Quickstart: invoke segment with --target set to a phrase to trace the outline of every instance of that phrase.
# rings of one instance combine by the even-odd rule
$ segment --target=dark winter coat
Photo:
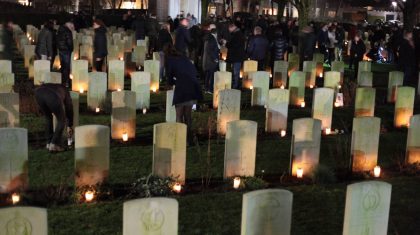
[[[272,61],[283,60],[284,60],[284,54],[286,53],[288,46],[288,44],[286,38],[281,35],[277,35],[273,41],[271,45],[271,53]]]
[[[154,37],[154,38],[158,36],[159,28],[159,24],[156,18],[150,18],[147,20],[146,29],[147,35],[150,37]]]
[[[249,41],[248,45],[247,52],[248,57],[252,60],[256,60],[257,61],[265,59],[269,46],[269,42],[267,38],[265,36],[261,35],[257,35],[253,37]]]
[[[172,45],[173,43],[172,37],[170,33],[165,29],[161,29],[159,32],[158,37],[157,49],[158,51],[162,51],[164,49],[165,45],[169,45],[168,44]]]
[[[363,41],[361,40],[357,41],[359,42],[357,44],[356,41],[353,40],[351,46],[350,52],[350,56],[353,58],[355,58],[359,61],[363,60],[363,57],[366,52],[366,47]]]
[[[245,36],[239,29],[231,33],[231,36],[229,42],[227,42],[226,46],[228,49],[227,62],[232,63],[243,62],[245,58]]]
[[[45,55],[48,57],[52,57],[53,55],[53,37],[52,30],[47,28],[48,27],[44,27],[40,32],[38,36],[38,40],[36,45],[35,52],[38,57],[41,57],[41,55]]]
[[[94,57],[97,58],[102,58],[106,57],[108,53],[107,49],[107,45],[106,28],[102,26],[96,29],[95,28],[94,45]]]
[[[138,18],[140,19],[136,19],[132,24],[132,28],[135,32],[136,41],[137,40],[144,40],[146,35],[146,23],[144,19],[142,18]]]
[[[73,36],[71,31],[67,26],[63,25],[59,27],[57,34],[57,47],[59,51],[64,52],[72,52],[73,50]]]
[[[185,27],[181,25],[180,25],[176,31],[175,42],[175,46],[176,50],[180,52],[185,55],[186,52],[188,48],[188,46],[192,41],[189,30]]]
[[[316,43],[316,39],[317,40],[315,35],[312,31],[311,33],[303,33],[302,36],[303,47],[302,48],[303,59],[306,60],[312,60]]]
[[[173,105],[179,104],[190,101],[197,100],[202,100],[203,98],[202,92],[197,77],[197,71],[195,67],[192,63],[187,57],[183,56],[169,56],[165,58],[166,62],[166,72],[168,79],[169,85],[175,85],[174,97],[173,98]]]
[[[399,49],[399,58],[398,63],[400,67],[401,68],[410,67],[415,68],[416,64],[416,51],[414,47],[410,45],[409,41],[405,39],[403,39]]]
[[[203,62],[203,70],[206,71],[213,71],[217,69],[219,61],[219,57],[220,51],[217,40],[213,34],[209,33],[206,38],[204,43]]]

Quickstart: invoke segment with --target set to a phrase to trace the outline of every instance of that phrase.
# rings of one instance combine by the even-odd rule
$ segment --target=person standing
[[[287,40],[283,35],[281,28],[277,28],[274,33],[274,38],[271,44],[271,62],[270,64],[273,69],[274,65],[274,62],[277,61],[281,60],[285,60],[285,56],[287,51],[288,45]]]
[[[359,34],[356,34],[353,41],[352,40],[350,51],[350,69],[353,64],[354,64],[355,72],[355,79],[357,79],[358,70],[359,62],[363,60],[364,55],[366,52],[366,47],[364,43]]]
[[[155,52],[157,48],[157,40],[159,29],[159,23],[156,18],[156,16],[155,14],[151,14],[147,21],[146,28],[147,35],[149,38],[149,54],[153,54],[154,50]]]
[[[173,46],[173,41],[172,37],[170,33],[170,27],[169,23],[166,23],[162,24],[161,28],[158,34],[157,47],[157,51],[159,51],[160,59],[160,78],[163,79],[164,77],[164,67],[165,61],[164,48],[168,47],[169,46]]]
[[[335,29],[334,26],[330,26],[328,30],[328,40],[326,45],[327,45],[328,50],[328,54],[327,63],[331,66],[332,63],[335,59],[335,46],[337,42],[336,37]]]
[[[45,116],[46,122],[46,127],[45,125],[47,143],[46,148],[51,152],[61,152],[65,150],[60,146],[61,142],[61,138],[63,134],[64,129],[67,123],[68,129],[68,136],[72,136],[73,130],[73,107],[72,102],[69,91],[61,84],[43,84],[35,90],[35,97],[38,104],[42,112]],[[56,118],[57,122],[55,129],[53,131],[53,114]]]
[[[146,24],[143,13],[142,15],[139,15],[135,21],[134,20],[132,24],[132,28],[135,32],[135,35],[136,41],[139,40],[145,40],[146,32]]]
[[[399,62],[398,60],[399,69],[404,72],[404,84],[408,85],[412,83],[415,84],[414,77],[415,79],[416,67],[416,50],[413,38],[413,33],[410,31],[408,31],[404,33],[404,39],[403,39],[399,48]]]
[[[205,73],[205,88],[206,92],[211,93],[209,94],[213,93],[214,78],[214,74],[217,70],[219,63],[220,46],[219,45],[217,39],[217,32],[216,27],[214,24],[210,24],[209,29],[210,33],[206,35],[205,42],[204,41],[203,62],[203,69]]]
[[[262,34],[263,30],[260,26],[256,26],[253,32],[254,36],[252,37],[251,38],[248,44],[247,51],[248,58],[252,60],[258,61],[258,71],[265,71],[265,62],[267,51],[269,47],[269,42],[266,37]]]
[[[94,53],[95,67],[96,71],[100,72],[104,71],[102,69],[104,61],[108,53],[107,49],[107,45],[106,28],[102,20],[98,19],[95,19],[93,24],[94,32],[95,30],[94,41]]]
[[[53,24],[51,21],[47,21],[44,25],[44,26],[39,33],[37,43],[35,48],[35,52],[37,59],[42,60],[52,60],[53,52],[53,34],[52,32],[53,28]]]
[[[165,49],[165,61],[166,59],[165,67],[169,85],[174,86],[173,104],[176,110],[176,122],[187,124],[187,139],[189,144],[192,144],[192,133],[191,129],[192,125],[192,107],[198,101],[203,99],[203,97],[198,79],[197,80],[198,73],[195,67],[189,59],[169,44]]]
[[[326,61],[327,57],[328,59],[328,54],[327,45],[329,40],[328,37],[328,26],[329,25],[325,24],[318,33],[317,39],[317,43],[319,50],[319,52],[323,54]]]
[[[302,37],[302,44],[300,55],[302,59],[303,57],[302,61],[312,61],[315,47],[317,39],[316,38],[316,34],[315,36],[313,27],[309,26],[305,26],[302,30],[301,39]]]
[[[345,36],[345,32],[342,25],[337,23],[336,24],[336,29],[335,33],[336,37],[336,41],[337,41],[335,49],[335,59],[338,61],[343,61],[343,51]]]
[[[188,29],[189,22],[188,19],[184,18],[180,19],[180,24],[178,28],[176,30],[175,43],[175,47],[178,52],[185,56],[188,56],[188,47],[189,45],[192,41],[189,30]]]
[[[245,36],[240,30],[234,23],[229,23],[230,41],[223,40],[228,50],[227,58],[227,62],[232,63],[232,89],[240,89],[240,72],[243,61],[246,55],[245,52]]]
[[[63,25],[59,27],[57,35],[57,47],[59,51],[60,62],[61,66],[62,82],[63,85],[69,88],[71,87],[70,80],[70,70],[71,58],[71,54],[73,51],[73,36],[72,31],[74,30],[74,26],[72,22],[68,22]]]

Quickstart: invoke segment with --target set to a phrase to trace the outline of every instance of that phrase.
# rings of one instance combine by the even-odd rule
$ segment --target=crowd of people
[[[301,63],[312,60],[314,53],[320,53],[324,55],[326,67],[334,61],[348,60],[349,68],[357,72],[359,62],[367,58],[376,62],[396,63],[399,69],[404,72],[404,83],[409,84],[417,83],[417,72],[420,59],[420,31],[405,31],[397,25],[387,28],[380,26],[347,25],[336,22],[322,23],[311,22],[303,27],[299,27],[296,19],[277,21],[265,16],[260,16],[255,19],[237,16],[233,19],[213,16],[201,25],[193,15],[178,15],[174,20],[170,17],[164,22],[159,23],[154,14],[146,15],[142,13],[136,16],[129,11],[123,17],[122,26],[127,30],[133,30],[136,40],[142,40],[149,37],[149,56],[154,52],[159,52],[161,60],[161,79],[166,80],[168,85],[176,86],[173,103],[176,107],[177,121],[187,124],[189,143],[193,140],[190,132],[192,106],[202,98],[202,90],[208,93],[213,93],[214,74],[219,68],[219,63],[222,58],[231,66],[233,89],[241,89],[240,72],[244,61],[249,59],[258,61],[258,70],[263,71],[273,68],[274,61],[286,60],[289,53],[299,53]],[[86,25],[78,21],[76,29],[74,22],[67,22],[57,28],[55,21],[48,21],[43,26],[39,34],[35,49],[36,59],[50,60],[52,65],[57,52],[61,63],[62,82],[65,87],[70,87],[70,66],[73,41],[72,31],[77,30]],[[92,26],[95,32],[93,42],[94,69],[102,72],[108,52],[107,47],[106,25],[100,19],[92,18]],[[48,112],[58,115],[63,112],[54,102],[54,107],[48,107],[47,99],[53,95],[64,104],[68,101],[68,95],[50,87],[43,85],[35,93],[56,90],[61,92],[48,95],[36,95],[38,101],[47,117],[51,116]],[[47,126],[49,149],[55,151],[63,149],[57,147],[57,137],[51,134],[52,127]],[[10,25],[5,24],[2,31],[2,40],[10,40]],[[221,47],[227,47],[227,57],[221,58]],[[12,53],[6,48],[0,48],[3,54]],[[53,125],[49,120],[47,125]],[[201,88],[200,77],[203,81]]]

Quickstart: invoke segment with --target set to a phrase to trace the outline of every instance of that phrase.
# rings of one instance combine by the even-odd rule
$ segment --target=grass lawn
[[[257,121],[258,127],[256,174],[268,182],[270,188],[284,188],[294,193],[293,206],[292,234],[313,234],[332,235],[341,234],[344,216],[346,185],[358,180],[346,175],[350,160],[349,154],[354,107],[352,105],[333,109],[333,129],[345,130],[344,134],[322,137],[321,144],[320,163],[336,174],[336,182],[327,184],[293,183],[281,181],[281,176],[288,172],[290,159],[291,129],[293,119],[311,116],[312,91],[308,89],[306,93],[306,109],[290,107],[288,121],[288,137],[282,138],[278,135],[264,134],[265,116],[265,109],[250,107],[250,91],[243,91],[242,96],[241,119]],[[187,154],[187,183],[184,194],[174,196],[180,203],[179,234],[215,235],[220,234],[234,235],[240,233],[242,194],[245,192],[230,190],[222,180],[223,174],[224,139],[214,134],[216,115],[216,111],[210,109],[212,97],[207,94],[198,111],[193,113],[193,129],[197,136],[197,145],[188,147]],[[40,196],[34,196],[28,193],[25,204],[48,207],[49,227],[50,234],[122,234],[122,203],[126,200],[125,195],[115,193],[112,197],[90,204],[73,203],[68,200],[61,202],[45,199],[51,194],[56,194],[61,189],[74,186],[73,172],[74,154],[72,150],[57,154],[50,154],[44,149],[43,118],[32,114],[21,114],[21,126],[29,130],[29,175],[30,191],[42,192]],[[407,176],[398,170],[398,164],[404,156],[406,144],[407,130],[393,128],[394,105],[385,103],[387,79],[387,72],[394,70],[393,66],[385,65],[373,65],[374,84],[377,88],[376,116],[382,119],[381,124],[384,130],[381,134],[379,150],[379,164],[384,170],[384,180],[393,185],[388,234],[415,234],[420,232],[420,225],[418,221],[420,210],[420,176]],[[165,91],[151,95],[151,108],[145,116],[138,111],[137,120],[136,139],[128,143],[117,141],[111,141],[110,164],[110,172],[107,184],[114,190],[129,188],[137,178],[150,174],[152,166],[152,147],[153,125],[165,121]],[[86,97],[82,95],[80,107],[80,125],[93,124],[110,125],[110,114],[97,115],[86,111]],[[201,188],[202,179],[208,174],[212,177],[210,186]],[[416,102],[415,114],[420,113],[420,106]],[[212,138],[208,138],[208,129],[212,129]],[[210,145],[210,154],[208,157],[208,145]],[[346,78],[351,74],[346,70]]]

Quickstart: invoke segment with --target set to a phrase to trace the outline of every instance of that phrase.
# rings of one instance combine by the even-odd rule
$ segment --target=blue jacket
[[[252,60],[257,60],[257,61],[265,59],[267,52],[267,51],[269,47],[269,43],[266,37],[261,35],[258,35],[251,38],[248,44],[247,53],[248,57]]]
[[[165,58],[165,62],[166,74],[168,78],[168,83],[171,85],[175,85],[175,88],[173,100],[173,105],[195,100],[202,100],[203,98],[200,85],[197,78],[198,74],[196,69],[194,65],[187,57],[183,56],[169,56]]]

